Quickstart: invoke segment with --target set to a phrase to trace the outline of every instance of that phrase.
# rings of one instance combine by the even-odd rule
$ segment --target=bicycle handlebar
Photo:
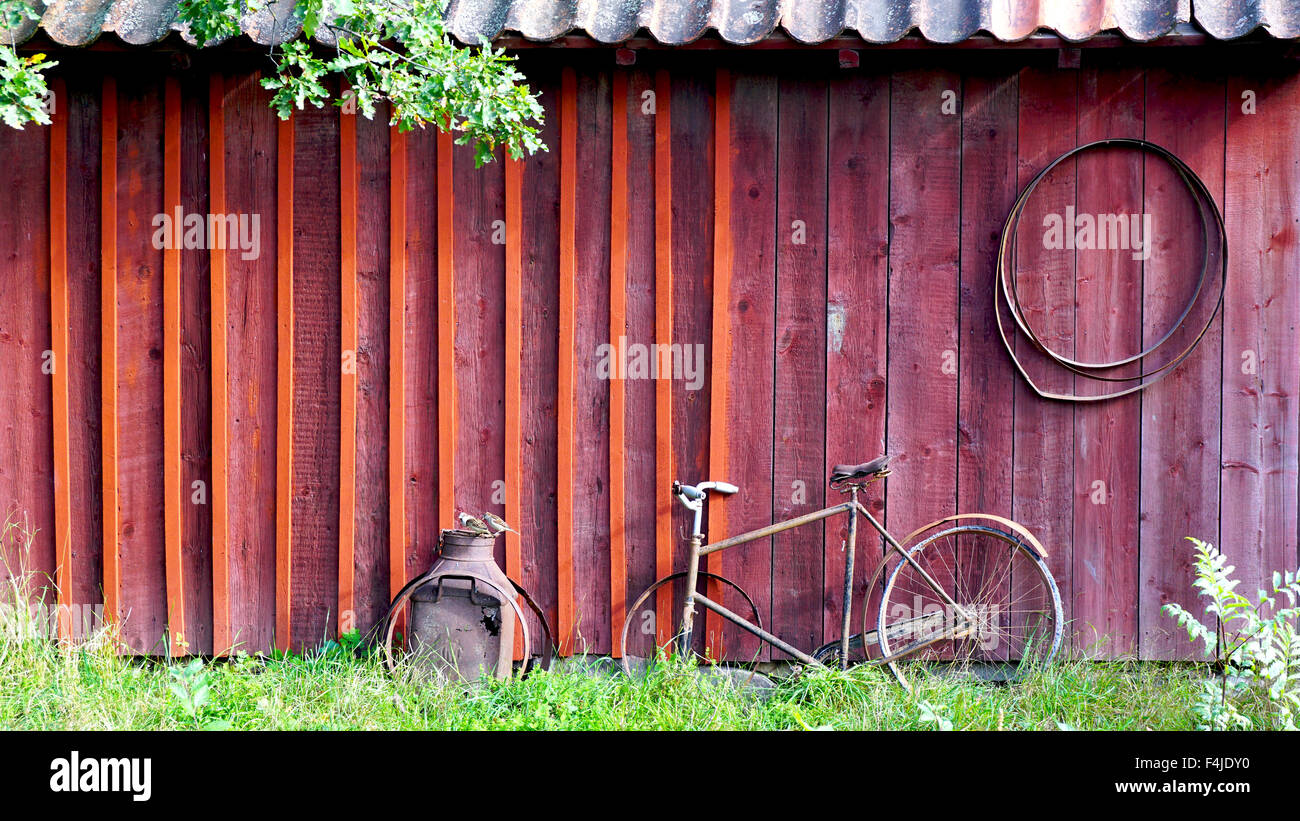
[[[674,481],[672,488],[672,493],[682,499],[684,503],[699,502],[706,498],[708,491],[712,490],[726,495],[730,495],[738,492],[738,486],[725,482],[717,482],[707,481],[694,486],[681,483],[680,481]]]

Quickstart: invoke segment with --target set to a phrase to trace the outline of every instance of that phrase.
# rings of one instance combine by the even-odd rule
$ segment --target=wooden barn
[[[545,154],[475,168],[472,152],[431,129],[406,133],[330,105],[278,120],[262,87],[268,48],[299,33],[287,0],[244,18],[245,37],[197,50],[175,23],[176,0],[53,0],[37,21],[0,37],[52,57],[52,127],[0,128],[0,499],[7,516],[6,573],[33,571],[29,595],[73,614],[58,626],[75,634],[102,611],[118,619],[126,646],[141,655],[302,648],[374,623],[403,582],[426,569],[457,510],[496,512],[523,532],[500,542],[500,562],[546,609],[565,653],[616,654],[628,602],[682,562],[687,514],[669,498],[671,480],[727,479],[741,489],[707,513],[712,540],[825,506],[828,466],[895,453],[894,474],[869,503],[897,534],[962,509],[998,513],[1026,524],[1047,547],[1076,652],[1163,660],[1192,652],[1160,605],[1194,602],[1187,535],[1219,543],[1251,592],[1271,570],[1297,567],[1300,480],[1300,67],[1296,8],[1257,0],[744,0],[451,0],[448,28],[465,43],[486,35],[512,51],[546,108]],[[1103,403],[1041,399],[1016,370],[995,323],[995,272],[1003,223],[1023,187],[1064,151],[1110,137],[1138,137],[1172,150],[1204,183],[1222,214],[1229,252],[1224,298],[1195,351],[1155,385]],[[1208,254],[1190,198],[1166,162],[1140,152],[1106,149],[1067,160],[1040,185],[1018,241],[1023,312],[1055,346],[1081,360],[1123,357],[1167,333]],[[710,566],[748,590],[775,634],[801,648],[837,638],[843,531],[828,523],[715,556]],[[1148,216],[1136,248],[1049,250],[1040,228],[1052,213]],[[723,656],[750,658],[754,639],[708,619],[706,640]],[[655,345],[669,345],[677,371],[633,379],[623,366]],[[230,227],[226,242],[188,243],[180,229],[189,214]],[[1040,385],[1067,392],[1083,381],[1067,368],[1031,362]],[[640,655],[654,637],[634,630]]]

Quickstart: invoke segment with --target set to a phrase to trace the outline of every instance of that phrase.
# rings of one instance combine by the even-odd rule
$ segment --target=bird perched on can
[[[482,518],[493,532],[493,536],[498,535],[507,531],[519,534],[519,532],[506,523],[503,519],[490,512],[485,512]]]
[[[491,536],[495,537],[496,534],[482,521],[462,511],[458,516],[459,522],[464,529],[481,536]]]

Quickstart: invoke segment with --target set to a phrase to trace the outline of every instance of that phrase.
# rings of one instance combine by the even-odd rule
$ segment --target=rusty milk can
[[[517,598],[513,584],[494,560],[494,538],[459,530],[442,530],[440,540],[440,556],[411,595],[408,629],[409,663],[432,676],[473,681],[485,675],[503,679],[511,675],[515,645]]]

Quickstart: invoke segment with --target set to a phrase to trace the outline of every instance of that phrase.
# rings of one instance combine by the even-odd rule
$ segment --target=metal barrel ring
[[[555,649],[554,638],[544,612],[523,586],[511,579],[511,583],[516,591],[522,598],[537,618],[541,626],[544,636],[544,650],[545,654],[540,664],[542,670],[549,670],[553,663]],[[526,654],[520,676],[527,675],[533,668],[530,657]]]
[[[1135,393],[1160,380],[1188,358],[1209,330],[1223,303],[1227,276],[1227,240],[1223,218],[1212,196],[1203,182],[1186,163],[1166,148],[1145,140],[1133,138],[1108,138],[1084,144],[1062,154],[1040,171],[1022,191],[1008,215],[1001,234],[994,287],[994,315],[999,337],[1018,371],[1034,392],[1043,399],[1078,402],[1096,402]],[[1160,157],[1171,166],[1196,203],[1205,245],[1201,267],[1193,293],[1177,319],[1161,337],[1138,352],[1113,361],[1087,362],[1068,357],[1052,349],[1034,330],[1025,317],[1020,301],[1017,277],[1017,240],[1021,217],[1032,194],[1053,169],[1065,161],[1086,152],[1108,147],[1131,148]],[[1108,383],[1135,383],[1121,389],[1097,394],[1060,393],[1044,389],[1035,382],[1017,354],[1002,317],[1004,304],[1018,328],[1039,352],[1056,364],[1086,379]],[[1220,262],[1217,274],[1217,293],[1213,307],[1193,339],[1163,364],[1152,368],[1146,367],[1144,361],[1167,344],[1187,322],[1204,294],[1214,254],[1216,230]],[[1143,363],[1136,374],[1112,376],[1103,372],[1137,362]]]
[[[426,573],[408,583],[395,598],[381,622],[387,624],[383,646],[386,665],[390,672],[396,675],[397,667],[392,652],[392,646],[397,620],[396,616],[418,588],[432,577],[433,573]],[[509,604],[515,615],[523,632],[523,647],[524,665],[520,675],[527,674],[531,649],[530,636],[523,612],[517,601],[492,580],[480,574],[462,571],[454,574],[442,574],[439,578],[449,578],[460,579],[484,584],[498,594],[501,600]],[[540,616],[540,611],[525,592],[525,600]],[[550,635],[549,627],[543,618],[542,623],[545,632]],[[519,585],[512,580],[510,584],[523,593]]]

